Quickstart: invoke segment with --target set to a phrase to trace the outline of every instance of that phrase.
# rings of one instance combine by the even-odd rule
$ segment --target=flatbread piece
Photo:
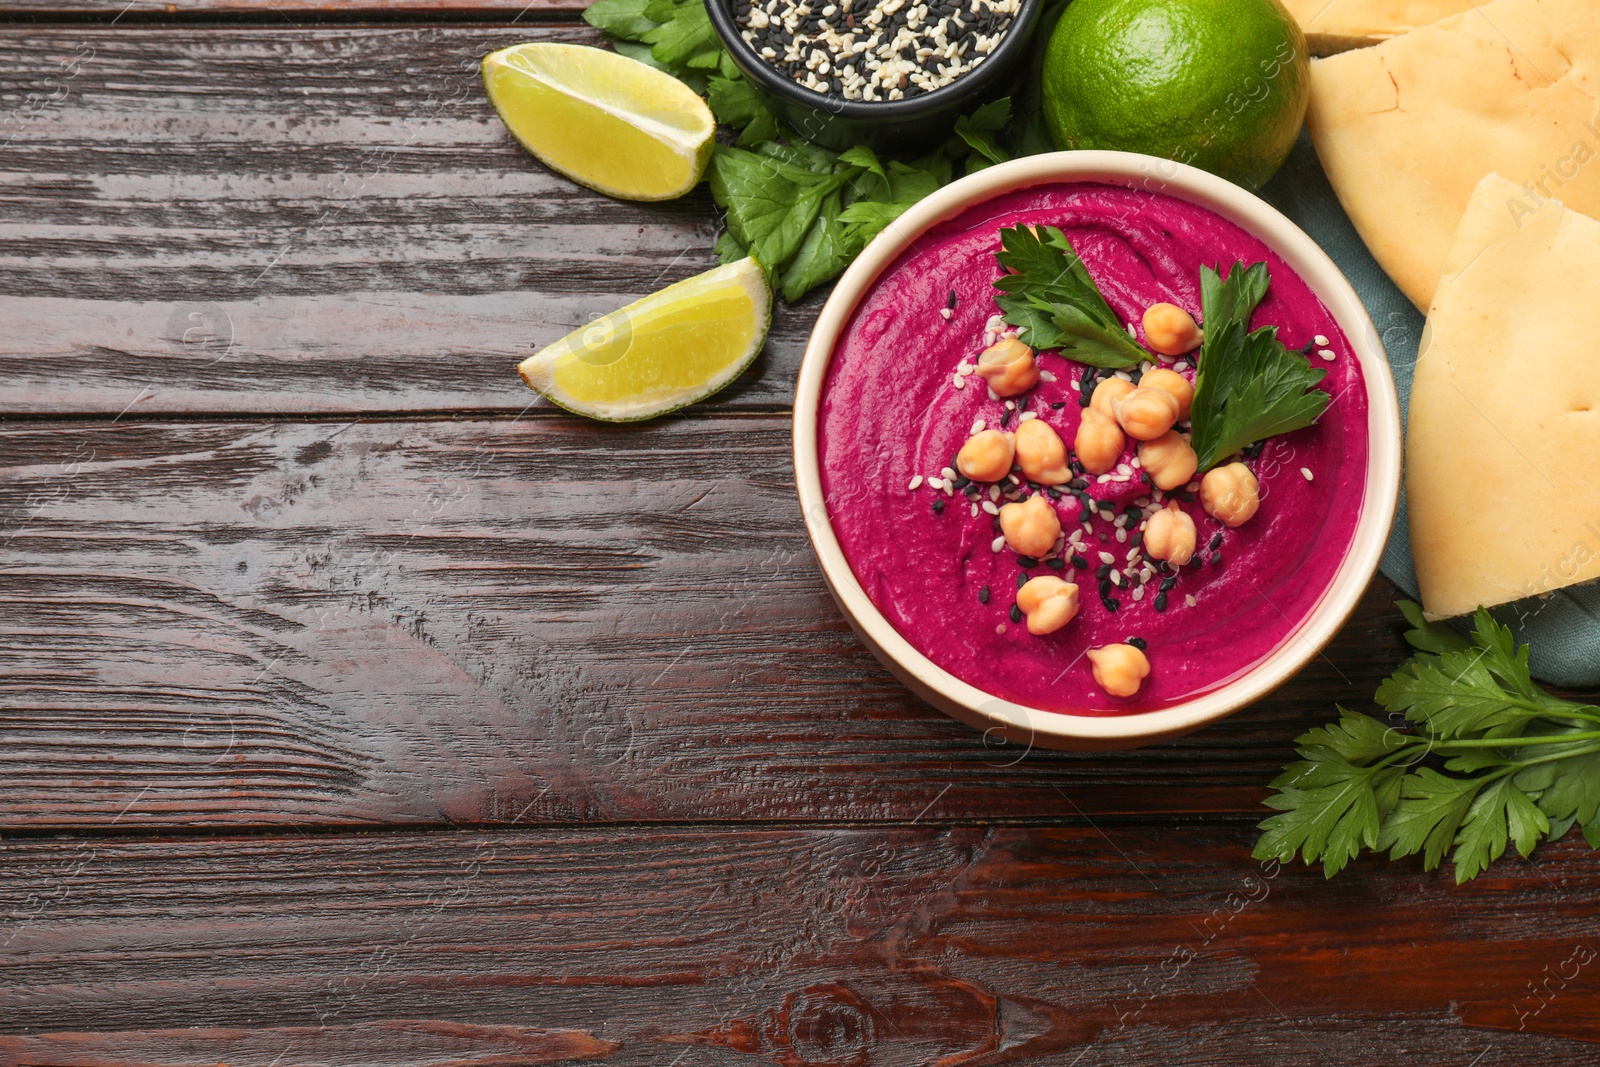
[[[1587,325],[1600,307],[1600,222],[1549,199],[1537,210],[1527,207],[1524,189],[1494,174],[1477,185],[1450,248],[1429,315],[1410,402],[1406,477],[1413,551],[1424,607],[1433,616],[1451,617],[1600,578],[1600,358]]]
[[[1473,5],[1472,0],[1285,0],[1285,4],[1305,32],[1314,54],[1325,55],[1351,48],[1369,45],[1470,9]]]
[[[1493,0],[1464,13],[1371,47],[1314,61],[1308,122],[1315,147],[1341,203],[1378,262],[1419,308],[1426,309],[1457,222],[1475,186],[1490,171],[1527,186],[1530,205],[1555,196],[1576,210],[1600,215],[1600,11],[1594,0]]]

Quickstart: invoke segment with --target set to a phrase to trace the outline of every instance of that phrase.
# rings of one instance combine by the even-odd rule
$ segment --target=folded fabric
[[[1333,192],[1307,136],[1302,134],[1287,163],[1261,194],[1317,241],[1346,275],[1365,304],[1386,349],[1400,395],[1402,413],[1408,409],[1424,317],[1384,273],[1362,241]],[[1535,676],[1556,686],[1586,688],[1600,685],[1600,582],[1508,604],[1494,614],[1514,631],[1518,641],[1529,644]],[[1382,561],[1382,572],[1410,597],[1418,596],[1406,504],[1403,496],[1395,527]]]

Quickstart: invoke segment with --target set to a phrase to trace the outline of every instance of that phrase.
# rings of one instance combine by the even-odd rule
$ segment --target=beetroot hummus
[[[845,556],[871,601],[912,645],[953,676],[1006,700],[1068,714],[1119,714],[1161,708],[1228,683],[1289,641],[1329,587],[1354,535],[1363,499],[1368,446],[1366,393],[1356,356],[1331,315],[1303,281],[1263,243],[1210,211],[1157,192],[1073,182],[1032,188],[986,201],[929,230],[891,265],[861,301],[836,346],[823,389],[818,444],[823,487],[832,525]],[[1329,373],[1319,386],[1334,398],[1315,425],[1267,440],[1243,458],[1259,482],[1260,512],[1234,529],[1206,515],[1192,483],[1162,495],[1140,475],[1131,441],[1116,471],[1051,488],[1004,485],[1006,493],[947,477],[959,450],[977,426],[1015,431],[1024,415],[1048,423],[1070,448],[1083,415],[1080,385],[1086,372],[1106,377],[1051,350],[1040,354],[1041,381],[1024,396],[997,400],[978,376],[956,383],[1004,329],[994,298],[1000,228],[1042,224],[1063,230],[1111,308],[1145,341],[1139,322],[1146,307],[1165,301],[1200,316],[1199,268],[1265,262],[1271,284],[1250,326],[1277,325],[1280,339]],[[1021,556],[1005,544],[991,505],[1017,499],[1047,498],[1073,542],[1050,559]],[[1140,521],[1173,500],[1195,520],[1198,552],[1189,566],[1154,566],[1140,553]],[[1021,582],[1044,574],[1078,584],[1082,607],[1072,621],[1052,634],[1030,634],[1015,603]],[[1132,698],[1113,697],[1095,682],[1086,651],[1131,640],[1148,650],[1149,675]],[[1193,378],[1195,354],[1151,362]]]

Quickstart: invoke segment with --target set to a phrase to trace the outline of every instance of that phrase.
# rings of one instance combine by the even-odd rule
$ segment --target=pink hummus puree
[[[1363,498],[1368,445],[1366,396],[1358,362],[1332,316],[1297,275],[1262,242],[1210,211],[1159,193],[1076,182],[1038,187],[988,200],[931,229],[889,267],[860,304],[836,347],[823,391],[819,435],[822,480],[832,524],[846,557],[870,599],[897,630],[936,665],[980,689],[1027,706],[1078,714],[1115,714],[1157,709],[1217,687],[1245,672],[1291,638],[1331,583],[1353,537]],[[1309,358],[1329,372],[1321,386],[1336,397],[1315,426],[1270,440],[1250,464],[1261,485],[1261,511],[1238,530],[1227,530],[1193,502],[1182,504],[1196,522],[1203,565],[1182,567],[1162,613],[1155,608],[1159,574],[1136,602],[1127,586],[1111,590],[1121,607],[1113,614],[1101,602],[1096,571],[1106,550],[1124,567],[1131,543],[1118,543],[1113,524],[1095,517],[1086,541],[1089,569],[1023,568],[1010,548],[992,551],[999,523],[983,510],[974,518],[967,497],[908,482],[949,468],[977,418],[998,429],[1004,410],[975,375],[958,391],[951,381],[960,361],[976,362],[994,303],[999,228],[1044,223],[1064,230],[1113,310],[1137,327],[1146,306],[1168,300],[1200,317],[1198,267],[1266,261],[1272,282],[1250,325],[1277,325],[1285,345],[1297,350],[1323,335],[1336,359]],[[1082,607],[1077,619],[1053,634],[1035,637],[1011,617],[1019,575],[1055,574],[1079,584]],[[1147,641],[1152,673],[1134,698],[1114,699],[1095,685],[1085,650],[1134,636]],[[1028,393],[1028,408],[1055,428],[1070,448],[1082,413],[1073,384],[1085,368],[1053,351],[1040,356],[1040,367],[1056,376]],[[1103,483],[1090,476],[1088,494],[1125,505],[1152,492],[1141,480]],[[1065,491],[1055,505],[1066,533],[1079,528],[1080,503]],[[1217,531],[1223,531],[1219,563],[1206,550]],[[949,321],[939,315],[953,289],[958,300]]]

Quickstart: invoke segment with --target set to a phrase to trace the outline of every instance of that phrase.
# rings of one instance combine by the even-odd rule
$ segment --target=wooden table
[[[596,314],[709,266],[717,221],[705,193],[656,207],[610,202],[549,174],[512,143],[482,96],[475,65],[486,51],[526,38],[595,42],[567,0],[189,0],[6,0],[0,96],[0,826],[0,1065],[510,1065],[589,1060],[617,1065],[1524,1064],[1600,1064],[1600,970],[1597,910],[1600,864],[1575,836],[1460,887],[1414,863],[1360,862],[1338,879],[1249,859],[1262,796],[1295,735],[1343,703],[1360,706],[1405,653],[1384,581],[1329,652],[1275,697],[1184,741],[1121,755],[1069,755],[996,746],[913,700],[860,648],[822,586],[792,495],[787,405],[816,298],[781,312],[764,358],[714,402],[646,426],[599,427],[536,404],[511,372],[514,360]]]

